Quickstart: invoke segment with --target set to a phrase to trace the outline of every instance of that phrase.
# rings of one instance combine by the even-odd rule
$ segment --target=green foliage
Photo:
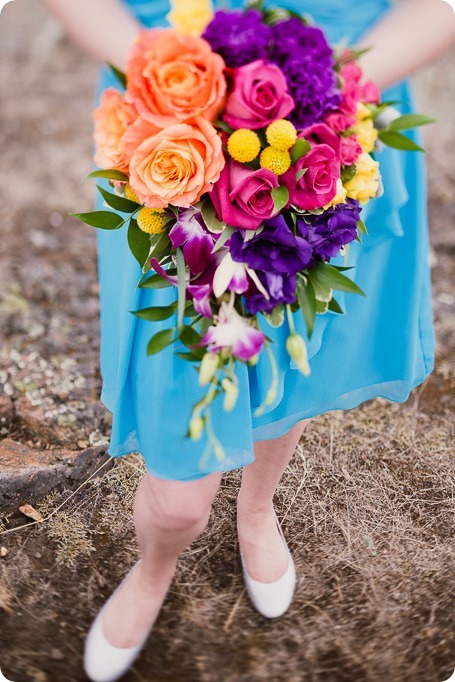
[[[113,230],[117,229],[123,225],[125,221],[121,216],[111,211],[92,211],[94,212],[82,213],[70,213],[69,215],[75,217],[89,225],[101,229]]]
[[[114,169],[104,169],[94,171],[87,176],[87,179],[96,178],[101,178],[126,182],[129,180],[128,176],[122,172]]]
[[[296,141],[293,146],[290,153],[292,162],[295,164],[299,159],[310,151],[311,147],[310,143],[305,139],[300,137]]]
[[[132,214],[140,208],[140,205],[135,202],[125,198],[109,192],[99,185],[97,187],[106,202],[110,207],[123,213]]]
[[[162,330],[158,332],[152,337],[148,343],[147,348],[147,354],[150,355],[155,354],[163,349],[168,346],[175,341],[174,334],[175,330],[172,328],[167,328],[169,329]]]
[[[274,213],[279,212],[287,203],[289,199],[289,192],[287,188],[283,186],[279,186],[271,190],[272,197],[274,204]]]
[[[129,225],[127,234],[128,244],[133,255],[136,259],[141,267],[142,268],[148,257],[150,249],[150,236],[139,228],[136,220],[132,218]]]
[[[399,150],[412,151],[425,151],[424,149],[412,140],[400,133],[387,129],[387,130],[378,130],[378,137],[385,145]]]

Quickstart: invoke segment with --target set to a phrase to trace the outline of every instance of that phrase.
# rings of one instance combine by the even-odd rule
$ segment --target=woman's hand
[[[441,0],[402,0],[378,21],[362,38],[358,47],[363,48],[371,47],[371,50],[362,56],[361,65],[367,77],[375,81],[380,89],[384,89],[397,83],[445,54],[455,43],[455,13],[449,5]]]
[[[44,3],[60,22],[71,39],[87,53],[102,62],[108,62],[124,71],[126,68],[128,52],[141,26],[135,19],[120,0],[43,0]]]

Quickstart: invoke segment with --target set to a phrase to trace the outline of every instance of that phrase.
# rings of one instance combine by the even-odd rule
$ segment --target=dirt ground
[[[453,196],[455,140],[450,96],[455,84],[455,56],[450,56],[418,76],[416,87],[418,110],[437,117],[440,122],[424,131],[428,150],[434,312],[437,340],[437,361],[434,373],[402,405],[376,399],[347,412],[335,411],[312,420],[276,493],[276,507],[297,565],[298,583],[294,605],[283,618],[267,622],[252,609],[243,586],[235,529],[235,501],[240,479],[239,470],[225,475],[208,527],[179,560],[178,570],[146,649],[125,680],[133,682],[260,682],[442,682],[455,668],[453,399],[455,391],[454,201]],[[16,0],[5,8],[0,19],[1,126],[0,229],[0,438],[34,449],[106,447],[110,417],[99,401],[98,325],[95,232],[67,217],[69,211],[91,209],[94,188],[81,180],[91,169],[91,118],[96,67],[66,42],[35,0]],[[140,455],[130,455],[105,465],[76,491],[63,486],[33,503],[45,520],[35,524],[14,508],[0,514],[0,669],[12,682],[78,682],[85,679],[81,666],[82,641],[95,614],[139,554],[130,517],[134,492],[144,469]]]

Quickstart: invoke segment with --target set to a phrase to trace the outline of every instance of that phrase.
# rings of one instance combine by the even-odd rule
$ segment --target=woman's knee
[[[154,519],[154,523],[163,530],[183,530],[193,527],[197,527],[202,531],[208,521],[212,503],[218,489],[222,474],[214,473],[202,478],[191,481],[177,481],[160,479],[146,472],[144,479],[144,485],[146,492],[146,500]]]

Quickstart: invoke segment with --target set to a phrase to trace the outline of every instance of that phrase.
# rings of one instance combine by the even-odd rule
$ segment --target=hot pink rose
[[[340,152],[340,159],[342,165],[350,165],[354,164],[362,152],[362,148],[358,142],[356,135],[352,135],[340,138],[341,143]]]
[[[325,119],[325,123],[336,132],[343,132],[349,128],[355,125],[356,119],[354,115],[345,112],[337,111],[329,114]]]
[[[338,159],[340,155],[340,137],[327,125],[323,123],[316,123],[301,131],[298,137],[302,137],[310,143],[312,147],[315,145],[326,144],[333,148]]]
[[[285,118],[294,107],[294,100],[288,92],[286,79],[279,67],[273,64],[267,64],[261,59],[234,70],[234,88],[227,100],[223,118],[232,128],[237,129],[245,127],[251,129],[256,129],[264,127],[277,119]]]
[[[358,84],[362,77],[362,70],[355,61],[350,61],[342,66],[340,73],[342,78],[345,83],[351,83]]]
[[[275,211],[271,191],[279,185],[277,176],[267,169],[251,170],[246,166],[231,159],[228,159],[224,168],[210,195],[218,218],[231,226],[246,229],[257,229],[264,220],[271,217]]]
[[[304,210],[312,210],[323,207],[331,201],[336,194],[337,188],[337,181],[340,177],[340,160],[333,147],[328,144],[315,144],[309,152],[298,160],[282,177],[282,183],[289,189],[289,203],[294,205]],[[302,170],[306,171],[300,178],[296,179],[297,173]]]
[[[379,104],[381,97],[379,89],[373,81],[370,80],[365,82],[362,86],[362,100],[367,103]]]

